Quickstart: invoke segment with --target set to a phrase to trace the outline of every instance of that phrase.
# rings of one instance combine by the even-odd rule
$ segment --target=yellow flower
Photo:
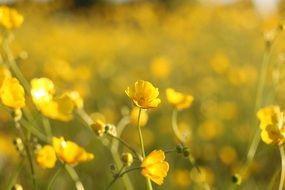
[[[4,66],[0,66],[0,87],[1,87],[3,83],[6,78],[11,78],[11,74],[9,70],[5,67]]]
[[[94,157],[95,156],[91,153],[86,152],[83,148],[79,146],[75,143],[70,141],[65,141],[63,137],[58,138],[54,137],[53,136],[52,143],[54,148],[57,155],[59,159],[66,163],[70,165],[76,165],[81,162],[85,162],[93,159]]]
[[[25,93],[24,89],[16,78],[6,78],[3,83],[1,88],[0,93],[3,104],[9,107],[16,108],[14,109],[19,109],[25,106]]]
[[[121,160],[125,166],[130,166],[133,162],[134,161],[133,157],[131,153],[125,152],[127,153],[122,153],[121,158]]]
[[[72,92],[67,92],[67,94],[74,103],[77,108],[83,108],[83,104],[84,104],[83,100],[79,93],[76,91],[70,91]]]
[[[280,145],[284,143],[285,141],[285,134],[284,117],[284,113],[280,111],[280,110],[279,106],[269,106],[259,110],[257,113],[257,116],[260,121],[261,135],[262,140],[267,144],[275,144]]]
[[[125,91],[129,98],[131,98],[136,106],[146,109],[158,107],[161,101],[159,98],[157,98],[159,94],[158,88],[155,88],[150,82],[141,80],[137,80],[139,81],[136,81],[134,86],[130,87],[128,87]]]
[[[45,145],[45,146],[41,148],[41,149],[36,152],[36,161],[39,166],[45,169],[46,168],[53,168],[55,166],[56,160],[57,160],[55,151],[53,147],[49,145]]]
[[[193,96],[183,94],[179,92],[178,92],[171,88],[167,88],[166,91],[166,96],[169,103],[176,108],[180,110],[185,109],[191,106],[192,103],[194,99]]]
[[[50,79],[46,78],[36,78],[31,81],[31,93],[33,101],[41,113],[47,117],[63,121],[68,121],[72,119],[73,117],[72,113],[73,113],[74,106],[76,106],[77,102],[76,103],[77,100],[79,105],[80,104],[78,96],[70,92],[65,93],[61,96],[57,98],[54,98],[55,90],[54,84],[53,83]]]
[[[92,125],[91,123],[91,127],[95,133],[99,136],[103,136],[103,135],[105,132],[106,128],[106,124],[102,121],[99,119],[97,119]]]
[[[55,88],[53,83],[50,79],[46,78],[35,78],[31,80],[31,93],[33,101],[36,105],[37,107],[41,107],[41,105],[50,102],[53,98],[54,93],[55,95]]]
[[[168,162],[164,161],[165,159],[165,155],[163,151],[161,150],[154,150],[143,160],[141,165],[142,171],[141,170],[142,175],[143,175],[151,180],[157,184],[160,185],[163,183],[164,177],[166,177],[169,169],[169,165]]]
[[[8,6],[0,6],[0,25],[7,29],[12,29],[20,27],[24,20],[24,17],[15,10],[15,9],[7,7]]]

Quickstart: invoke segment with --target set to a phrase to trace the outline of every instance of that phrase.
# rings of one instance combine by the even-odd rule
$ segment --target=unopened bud
[[[121,157],[121,161],[122,161],[124,165],[129,166],[133,163],[133,157],[131,153],[123,153]]]

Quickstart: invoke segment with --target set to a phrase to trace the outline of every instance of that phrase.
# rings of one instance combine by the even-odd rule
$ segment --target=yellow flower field
[[[285,100],[285,38],[284,1],[280,1],[276,10],[266,14],[258,12],[252,1],[238,1],[222,4],[212,1],[134,1],[127,2],[103,1],[85,6],[80,6],[72,1],[55,1],[35,2],[31,1],[0,5],[0,185],[0,190],[45,190],[157,190],[183,190],[240,189],[251,190],[284,189],[285,167],[285,122],[284,118]]]

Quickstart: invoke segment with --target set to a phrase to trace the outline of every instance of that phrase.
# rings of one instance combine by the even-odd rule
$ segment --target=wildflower
[[[5,67],[4,66],[0,66],[0,85],[1,87],[3,83],[6,78],[11,78],[11,74],[9,70]]]
[[[23,187],[19,184],[14,184],[11,190],[23,190]]]
[[[155,88],[150,82],[142,80],[137,80],[139,81],[136,81],[134,86],[130,87],[128,87],[125,91],[125,92],[128,96],[128,97],[132,99],[134,104],[139,107],[144,109],[155,108],[160,104],[161,100],[158,98],[157,98],[159,94],[158,88]]]
[[[189,95],[181,94],[183,93],[178,92],[171,88],[167,88],[166,91],[166,96],[169,103],[176,108],[180,110],[185,109],[191,106],[192,103],[194,99],[193,96]]]
[[[98,119],[99,120],[94,121],[96,122],[92,124],[91,127],[95,133],[99,136],[103,136],[104,132],[105,134],[106,128],[106,124],[102,121]]]
[[[280,111],[280,110],[279,106],[269,106],[259,110],[257,113],[257,116],[260,121],[261,135],[262,140],[267,144],[275,144],[280,145],[284,143],[285,133],[285,129],[283,119],[284,121],[284,113]]]
[[[130,116],[131,114],[131,122],[135,125],[137,125],[138,119],[139,109],[138,107],[134,107],[132,110]],[[140,121],[140,126],[145,126],[147,123],[148,119],[148,115],[146,111],[147,110],[141,110]]]
[[[86,152],[83,148],[79,146],[75,143],[70,141],[65,141],[63,137],[58,137],[60,138],[54,137],[53,136],[52,143],[54,148],[57,156],[58,156],[59,159],[68,164],[72,165],[76,165],[81,162],[85,162],[93,159],[94,157],[95,156],[91,153]]]
[[[49,145],[46,145],[40,149],[36,152],[36,161],[39,166],[45,169],[46,168],[53,168],[55,166],[56,160],[57,160],[55,151],[53,147]]]
[[[53,83],[50,79],[46,78],[35,78],[31,80],[31,93],[33,101],[36,105],[37,107],[41,107],[41,105],[50,102],[53,98],[54,93],[55,95],[55,88]]]
[[[73,110],[76,105],[77,98],[75,94],[69,93],[68,92],[54,99],[55,89],[53,82],[50,79],[46,78],[36,78],[31,81],[31,93],[33,101],[41,113],[47,117],[63,121],[68,121],[72,119],[73,117],[72,112],[73,114]]]
[[[84,104],[83,100],[79,93],[76,91],[70,91],[72,92],[67,92],[67,94],[74,103],[77,108],[83,108],[83,104]]]
[[[129,166],[133,163],[133,158],[132,154],[127,152],[128,153],[122,153],[121,160],[122,161],[124,165]]]
[[[168,162],[164,161],[165,159],[165,155],[163,151],[161,150],[154,150],[143,160],[141,165],[142,171],[141,170],[142,175],[143,175],[148,178],[154,182],[159,185],[161,185],[163,182],[164,177],[166,177],[169,169],[169,165]]]
[[[7,29],[12,29],[20,27],[24,20],[24,17],[15,10],[15,9],[7,7],[8,6],[0,6],[0,25]]]
[[[2,103],[7,106],[10,107],[17,109],[19,109],[25,106],[25,94],[24,89],[16,78],[6,78],[3,83],[0,91],[0,95],[2,100]]]

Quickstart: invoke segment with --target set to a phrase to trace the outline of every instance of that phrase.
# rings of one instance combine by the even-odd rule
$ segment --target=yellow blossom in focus
[[[16,78],[6,78],[3,83],[1,88],[0,93],[1,99],[3,104],[9,107],[11,107],[17,109],[21,108],[25,106],[25,93],[24,89]]]
[[[194,99],[193,96],[189,95],[181,94],[183,93],[178,92],[171,88],[167,88],[166,91],[166,95],[168,102],[176,108],[180,110],[185,109],[191,106],[192,103]]]
[[[261,133],[261,137],[263,141],[267,144],[275,144],[280,145],[284,143],[285,134],[284,119],[284,113],[280,111],[280,110],[279,106],[269,106],[259,110],[257,113],[257,116],[260,122]]]
[[[50,79],[46,78],[35,78],[31,80],[31,93],[33,101],[36,105],[37,107],[41,107],[42,104],[50,102],[53,98],[53,96],[55,93],[55,88],[53,83]]]
[[[141,173],[147,178],[148,178],[157,184],[160,185],[162,184],[164,179],[167,175],[168,169],[169,171],[169,166],[168,162],[165,161],[165,155],[163,151],[161,150],[154,150],[143,160],[141,166],[142,170]]]
[[[135,107],[134,107],[131,112],[131,121],[133,125],[137,125],[138,123],[138,119],[139,109],[141,108]],[[140,119],[140,126],[145,126],[147,123],[148,119],[148,115],[146,111],[147,110],[141,110]]]
[[[128,97],[132,99],[135,105],[141,108],[147,109],[152,108],[157,108],[161,101],[158,97],[159,93],[158,88],[155,88],[150,82],[142,80],[137,80],[139,81],[136,81],[134,86],[130,87],[128,87],[125,91],[125,92],[128,96]]]
[[[57,160],[55,151],[53,147],[49,145],[45,145],[45,146],[41,148],[41,149],[36,152],[36,161],[39,166],[43,168],[53,168],[55,166],[56,160]]]
[[[66,163],[70,165],[76,165],[81,162],[84,162],[92,160],[94,157],[95,156],[91,153],[86,152],[83,148],[79,146],[75,143],[70,141],[64,141],[66,140],[62,137],[56,138],[58,137],[53,137],[52,142],[54,148],[57,156],[58,156],[59,159]]]
[[[24,20],[24,17],[15,10],[15,9],[7,7],[8,6],[0,6],[0,25],[7,29],[12,29],[20,27]]]

